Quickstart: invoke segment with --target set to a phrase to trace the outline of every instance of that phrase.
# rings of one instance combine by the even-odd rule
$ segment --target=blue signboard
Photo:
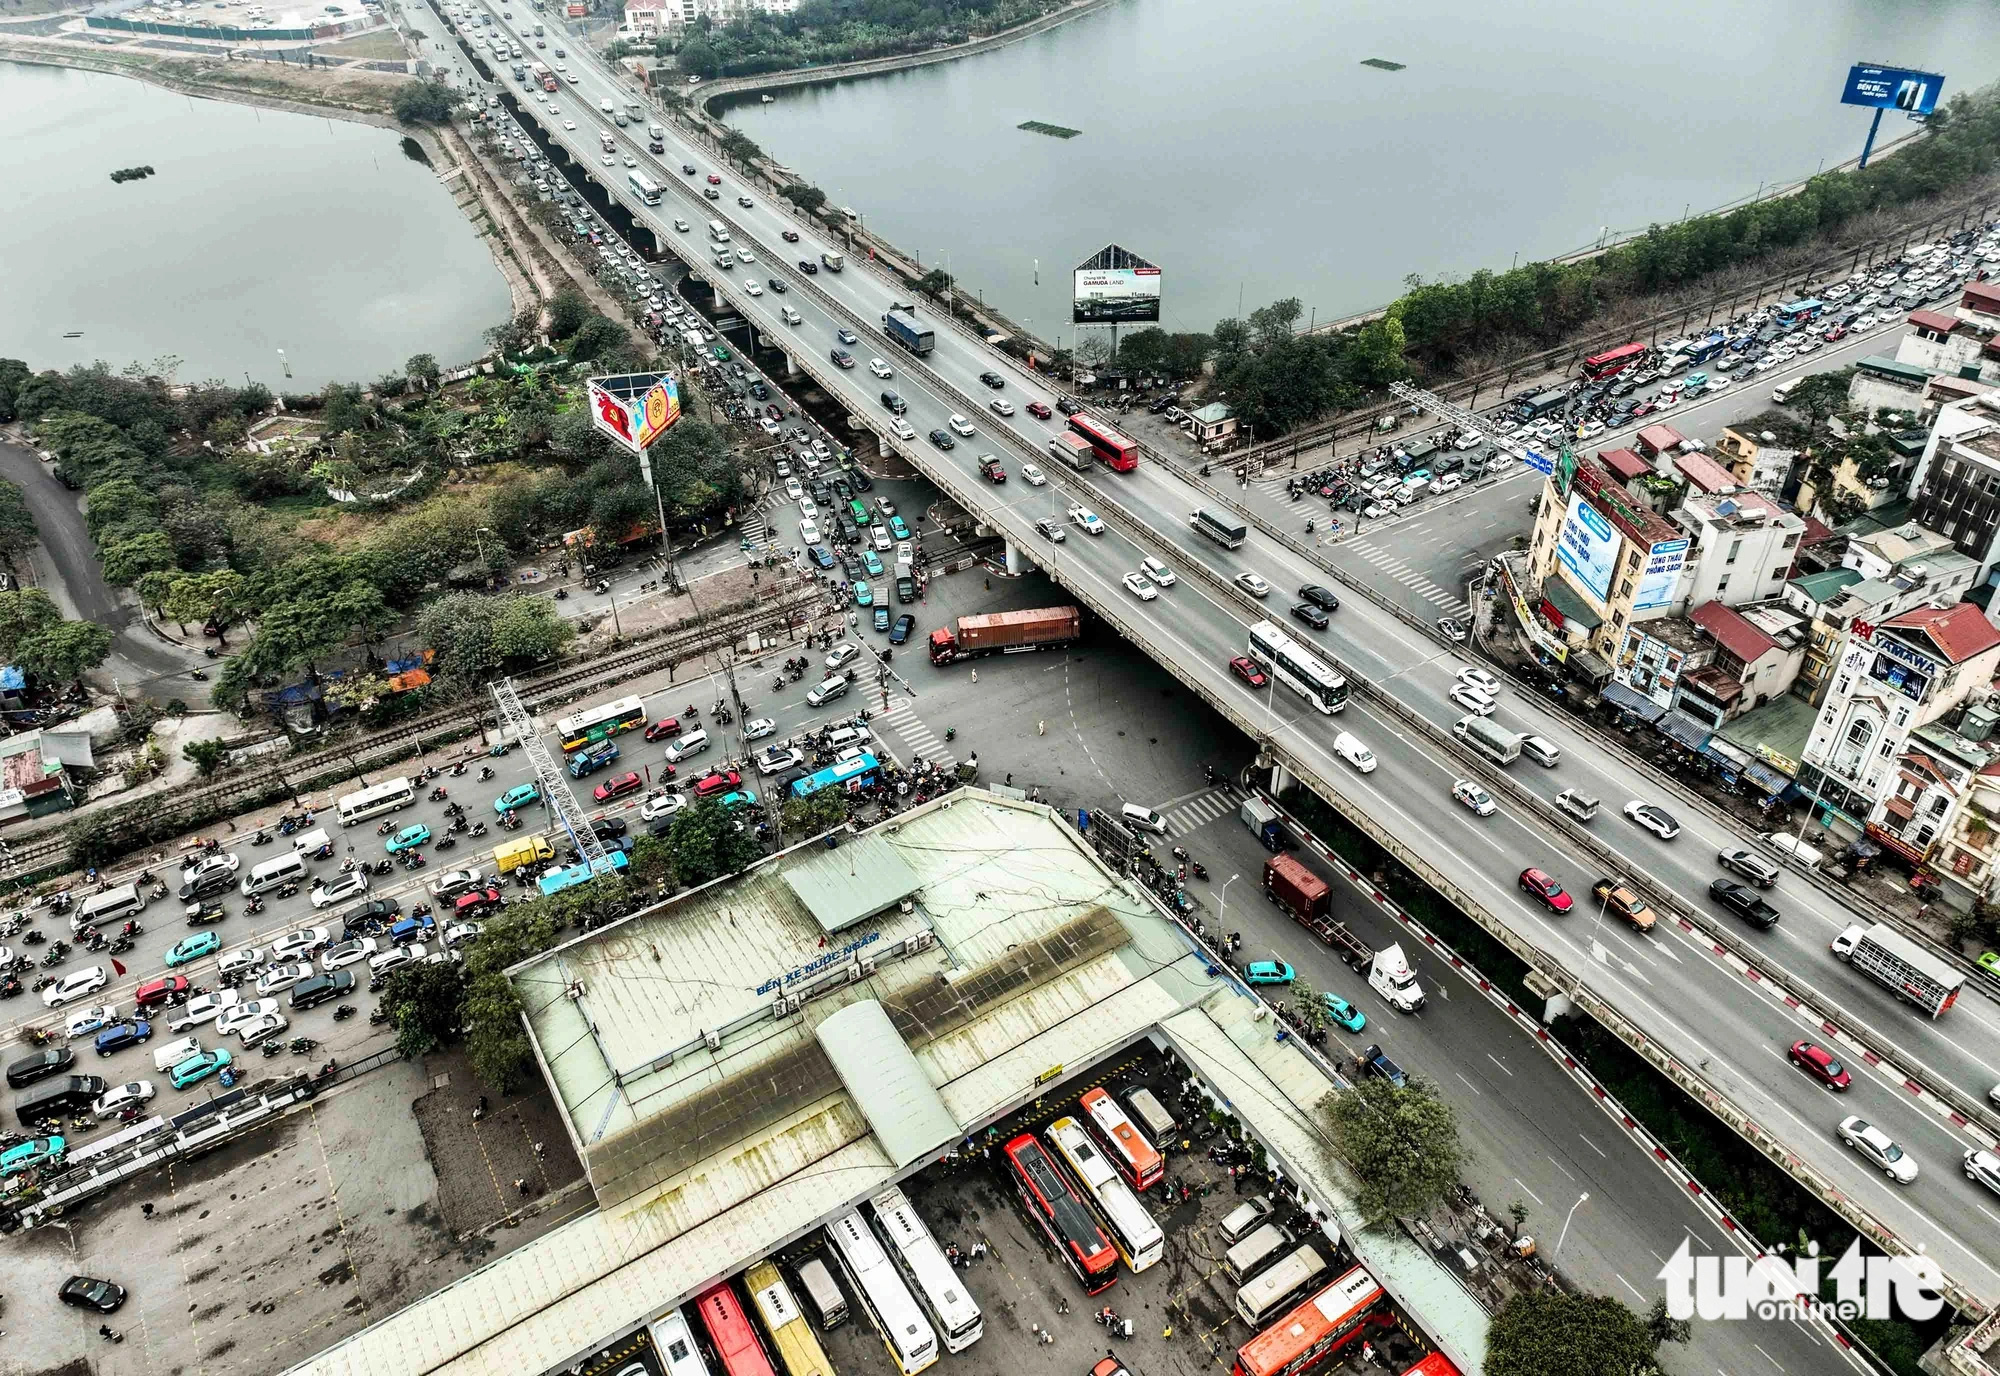
[[[1524,459],[1528,466],[1545,475],[1552,475],[1554,470],[1553,460],[1533,449],[1526,449]]]
[[[1899,110],[1914,115],[1927,116],[1934,112],[1945,79],[1938,74],[1862,64],[1851,67],[1841,98],[1841,102],[1882,110]]]

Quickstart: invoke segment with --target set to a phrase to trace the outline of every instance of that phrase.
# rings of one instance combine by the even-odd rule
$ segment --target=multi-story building
[[[1972,698],[1987,695],[2000,657],[2000,634],[1973,605],[1963,602],[1950,607],[1919,607],[1877,623],[1854,619],[1843,636],[1829,684],[1805,748],[1797,781],[1801,790],[1821,804],[1827,822],[1857,832],[1876,819],[1895,790],[1899,764],[1913,732],[1944,717]]]
[[[1975,834],[1969,823],[1961,824],[1977,778],[1995,763],[1996,751],[1990,743],[1969,738],[1940,720],[1912,732],[1908,748],[1901,754],[1892,787],[1864,833],[1912,866],[1930,864],[1941,874],[1960,868],[1947,896],[1962,907],[1981,895],[1967,882],[1981,857],[1975,854],[1959,859],[1954,849],[1955,837],[1969,842]],[[1962,715],[1964,719],[1982,719],[1990,732],[1991,713],[1974,707]]]
[[[1900,570],[1920,566],[1928,559],[1953,551],[1953,541],[1913,520],[1895,527],[1851,535],[1840,567],[1857,572],[1867,579],[1883,579]]]
[[[1993,329],[1932,310],[1916,310],[1908,315],[1909,330],[1899,342],[1896,357],[1899,362],[1919,365],[1942,375],[2000,385],[2000,350],[1996,350]]]
[[[1725,467],[1737,484],[1771,497],[1779,496],[1789,480],[1795,463],[1801,451],[1776,445],[1774,437],[1767,432],[1760,436],[1754,436],[1733,428],[1725,428],[1714,445],[1713,461]]]
[[[1681,673],[1674,707],[1713,731],[1789,691],[1803,662],[1809,626],[1801,615],[1779,603],[1739,611],[1714,601],[1694,607],[1688,619],[1715,648],[1707,665]]]
[[[1919,524],[1942,535],[1979,565],[1974,584],[1984,584],[2000,561],[2000,393],[1989,392],[1940,407],[1932,425],[1930,439],[1911,476],[1912,518]]]
[[[1978,327],[1990,333],[2000,330],[2000,282],[1968,282],[1962,293],[1960,302],[1954,313],[1958,320]]]
[[[1690,541],[1682,532],[1628,494],[1615,476],[1593,458],[1578,462],[1565,491],[1553,476],[1544,483],[1528,554],[1529,602],[1547,630],[1529,629],[1530,637],[1552,633],[1570,647],[1569,662],[1586,680],[1602,683],[1611,677],[1611,663],[1630,623],[1671,615]]]
[[[1672,520],[1693,542],[1676,602],[1685,607],[1715,601],[1727,607],[1778,599],[1793,571],[1793,559],[1804,530],[1803,518],[1781,508],[1767,496],[1746,488],[1734,487],[1723,491],[1689,496],[1671,515]]]

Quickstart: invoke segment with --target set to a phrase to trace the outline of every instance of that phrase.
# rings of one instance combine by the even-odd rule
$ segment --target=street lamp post
[[[1550,1261],[1552,1266],[1559,1256],[1568,1232],[1571,1220],[1579,1207],[1588,1201],[1590,1197],[1589,1192],[1583,1192],[1578,1198],[1567,1215],[1556,1246],[1551,1255]]]
[[[1227,942],[1226,915],[1226,896],[1228,887],[1240,877],[1240,873],[1231,875],[1219,888],[1217,898],[1217,915],[1218,939],[1223,942]]]

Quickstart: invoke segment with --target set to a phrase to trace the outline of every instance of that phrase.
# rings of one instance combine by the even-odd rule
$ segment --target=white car
[[[314,968],[310,963],[279,964],[263,971],[257,979],[256,988],[260,996],[275,994],[290,988],[294,985],[313,976]]]
[[[757,718],[745,722],[742,729],[742,737],[746,742],[760,739],[774,734],[777,728],[775,720],[767,718]]]
[[[268,962],[268,956],[261,947],[244,947],[222,953],[218,960],[218,974],[224,976],[253,971]]]
[[[454,951],[478,939],[483,932],[483,924],[473,921],[453,923],[447,926],[443,934],[443,950]]]
[[[1464,477],[1456,472],[1439,478],[1433,485],[1432,489],[1433,493],[1445,493],[1460,489],[1464,484]]]
[[[622,164],[628,168],[636,168],[638,165],[637,159],[631,153],[627,152],[622,155]]]
[[[1983,1186],[1993,1193],[2000,1194],[2000,1157],[1989,1151],[1973,1149],[1965,1151],[1962,1158],[1962,1168],[1967,1178]]]
[[[1261,599],[1269,595],[1271,588],[1267,581],[1260,576],[1253,573],[1246,572],[1238,575],[1233,581],[1235,586],[1252,596]]]
[[[109,976],[104,966],[94,966],[64,976],[55,984],[42,991],[43,1002],[50,1009],[58,1009],[106,986]]]
[[[1492,816],[1498,807],[1488,792],[1474,781],[1462,778],[1454,781],[1451,794],[1455,800],[1479,817]]]
[[[802,542],[808,545],[821,543],[822,537],[816,522],[812,517],[806,517],[800,521],[800,534]]]
[[[1015,412],[1015,406],[1004,398],[995,398],[989,401],[989,409],[999,416],[1012,416]]]
[[[183,865],[181,877],[183,883],[191,883],[208,874],[219,872],[236,872],[240,865],[240,858],[235,852],[216,852],[202,855],[191,859]]]
[[[282,1012],[270,1011],[242,1021],[233,1029],[246,1049],[263,1043],[283,1034],[290,1026],[288,1017]]]
[[[823,661],[825,669],[831,674],[839,670],[858,657],[861,652],[859,644],[850,641],[837,646]]]
[[[784,746],[771,746],[757,756],[757,765],[761,774],[768,776],[780,774],[803,763],[804,757],[797,749]]]
[[[427,953],[425,944],[418,942],[405,946],[393,948],[370,957],[367,964],[372,975],[379,976],[423,959]]]
[[[1454,684],[1448,696],[1451,701],[1472,714],[1483,717],[1489,716],[1494,712],[1496,705],[1492,699],[1468,684],[1462,682]]]
[[[819,513],[816,503],[809,497],[801,496],[798,500],[801,518],[812,520],[816,520]]]
[[[319,956],[322,970],[329,972],[359,963],[378,953],[380,946],[375,938],[359,938],[334,945]]]
[[[614,154],[607,152],[600,155],[600,164],[605,167],[612,167],[616,165],[616,158]]]
[[[687,800],[684,795],[674,792],[666,792],[647,798],[642,805],[639,814],[642,821],[651,822],[672,816],[687,805]]]
[[[1475,666],[1460,667],[1456,674],[1457,681],[1467,685],[1486,696],[1497,699],[1500,694],[1501,686],[1497,678],[1490,672]]]
[[[976,432],[975,428],[966,418],[961,415],[954,413],[948,419],[948,426],[954,433],[963,438],[968,438],[974,436]]]
[[[71,1015],[64,1023],[64,1036],[71,1040],[93,1035],[121,1020],[116,1004],[106,1004],[85,1009]]]
[[[358,869],[350,873],[335,876],[324,885],[312,891],[311,902],[316,909],[324,909],[366,892],[368,887],[368,875],[363,871]]]
[[[263,999],[238,1003],[222,1010],[214,1023],[218,1035],[230,1035],[243,1024],[262,1016],[282,1011],[279,1002],[274,999]]]
[[[331,944],[331,929],[324,927],[310,927],[296,930],[276,939],[269,948],[269,959],[275,963],[286,963],[308,956]]]
[[[1177,582],[1177,577],[1166,565],[1156,558],[1148,556],[1141,561],[1140,572],[1156,585],[1163,588],[1174,586]]]
[[[1334,751],[1360,773],[1372,773],[1377,767],[1377,761],[1371,750],[1356,737],[1344,730],[1337,734],[1333,743]]]
[[[1033,486],[1040,486],[1045,485],[1047,480],[1045,474],[1035,464],[1023,464],[1019,470],[1019,475],[1024,483]]]
[[[1857,1116],[1849,1116],[1841,1121],[1838,1128],[1839,1137],[1851,1148],[1884,1171],[1891,1180],[1901,1184],[1911,1184],[1919,1177],[1919,1164],[1880,1129]]]
[[[1122,581],[1127,590],[1143,601],[1151,601],[1157,598],[1157,588],[1143,575],[1136,572],[1129,572],[1123,575]]]
[[[449,870],[437,875],[428,884],[429,890],[436,898],[449,899],[479,886],[483,872],[477,867],[463,867]]]
[[[1081,505],[1072,504],[1067,509],[1067,515],[1070,522],[1079,526],[1092,536],[1103,535],[1105,528],[1104,524],[1098,516]]]
[[[781,428],[778,422],[767,416],[763,416],[758,419],[759,428],[767,435],[774,436],[779,434]]]
[[[870,358],[868,365],[869,371],[879,379],[887,380],[893,377],[893,371],[881,358]]]
[[[1455,448],[1462,451],[1476,448],[1484,443],[1484,437],[1479,431],[1466,431],[1457,441]]]
[[[745,290],[748,295],[755,297],[761,297],[764,293],[764,289],[760,284],[753,280],[748,280],[745,284]]]
[[[574,131],[577,127],[573,120],[565,119],[563,123],[564,130]],[[574,80],[573,76],[571,79]]]
[[[785,482],[785,493],[788,500],[798,503],[806,500],[804,488],[796,477],[786,477]]]
[[[187,1058],[199,1054],[202,1048],[199,1037],[190,1036],[162,1046],[154,1050],[153,1057],[156,1070],[164,1072]]]
[[[688,233],[691,229],[690,223],[684,219],[679,218],[675,218],[673,224],[676,231],[682,233]],[[679,315],[677,311],[674,313],[677,319]]]
[[[140,1080],[111,1087],[93,1102],[92,1113],[101,1122],[117,1118],[128,1108],[147,1103],[155,1097],[155,1088],[151,1082]]]
[[[177,1009],[168,1024],[168,1030],[175,1033],[189,1032],[205,1024],[216,1022],[225,1011],[242,1003],[242,996],[238,991],[225,989],[198,995]]]

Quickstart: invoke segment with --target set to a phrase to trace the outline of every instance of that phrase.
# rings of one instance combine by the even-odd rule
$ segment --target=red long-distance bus
[[[1090,443],[1099,458],[1115,471],[1130,472],[1136,468],[1138,461],[1138,447],[1136,443],[1111,427],[1084,414],[1078,413],[1069,417],[1068,425],[1071,430]]]
[[[1590,381],[1601,381],[1638,364],[1646,355],[1648,351],[1646,344],[1634,342],[1585,358],[1582,365],[1583,376]]]
[[[1234,1364],[1233,1376],[1298,1376],[1359,1335],[1363,1322],[1382,1300],[1385,1293],[1366,1270],[1357,1266],[1240,1347]]]
[[[775,1372],[758,1341],[742,1306],[726,1281],[701,1294],[695,1302],[727,1376],[775,1376]]]
[[[1443,1353],[1432,1351],[1416,1364],[1407,1369],[1401,1376],[1462,1376],[1459,1370]]]
[[[1097,1294],[1115,1284],[1117,1252],[1041,1144],[1032,1134],[1023,1134],[1008,1142],[1004,1149],[1023,1203],[1034,1222],[1060,1254],[1089,1296]]]
[[[1081,1097],[1080,1104],[1107,1157],[1135,1190],[1146,1190],[1163,1178],[1163,1160],[1112,1097],[1101,1088],[1092,1088]]]

